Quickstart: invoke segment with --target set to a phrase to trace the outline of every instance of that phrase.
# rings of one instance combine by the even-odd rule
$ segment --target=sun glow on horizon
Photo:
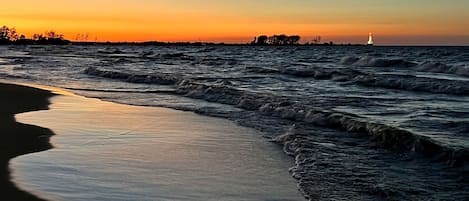
[[[105,0],[100,1],[84,0],[79,2],[67,0],[61,1],[45,0],[41,1],[25,0],[16,2],[9,2],[0,8],[0,24],[16,28],[18,32],[31,36],[32,34],[52,30],[62,33],[69,39],[76,40],[83,36],[80,40],[95,41],[189,41],[227,42],[248,42],[255,36],[263,34],[268,35],[276,34],[301,35],[305,41],[312,37],[319,35],[326,39],[340,42],[363,43],[363,38],[371,31],[380,38],[380,43],[396,43],[408,41],[419,43],[439,42],[444,43],[469,43],[469,22],[462,19],[469,19],[469,1],[455,1],[451,3],[444,1],[431,2],[420,0],[410,2],[402,0],[387,0],[379,1],[365,0],[349,2],[332,0],[325,3],[318,0],[305,1],[299,0],[282,1],[278,0],[261,0],[253,2],[246,0],[227,1],[201,0],[196,3],[189,0],[175,0],[171,1],[157,0],[121,0],[117,1]]]

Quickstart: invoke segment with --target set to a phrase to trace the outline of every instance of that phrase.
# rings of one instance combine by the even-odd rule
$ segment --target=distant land
[[[364,46],[364,44],[337,44],[332,41],[326,42],[321,42],[321,36],[314,37],[313,40],[303,43],[299,43],[301,36],[297,35],[289,35],[281,34],[269,36],[265,35],[256,36],[253,41],[242,43],[225,43],[221,42],[217,43],[213,42],[166,42],[156,41],[134,42],[102,42],[80,41],[74,41],[66,39],[63,34],[58,33],[54,31],[48,31],[43,34],[34,34],[31,38],[27,38],[25,35],[17,33],[15,28],[10,28],[6,26],[2,26],[0,29],[0,45],[70,45],[68,44],[85,45],[103,44],[112,45],[122,45],[126,44],[137,45],[192,45],[196,46],[211,45],[241,45],[264,46]]]
[[[236,43],[214,42],[208,42],[200,41],[196,42],[182,41],[171,42],[153,41],[141,41],[137,42],[127,41],[120,42],[92,41],[76,39],[77,40],[68,40],[63,34],[52,31],[47,31],[43,33],[34,34],[29,38],[23,34],[17,33],[15,28],[10,28],[6,26],[2,26],[0,29],[0,45],[137,45],[168,46],[185,46],[189,45],[194,46],[204,46],[209,45],[213,46],[217,45],[232,46],[370,46],[366,41],[364,36],[364,43],[337,43],[333,41],[323,41],[321,36],[308,37],[310,41],[300,43],[302,37],[298,35],[292,35],[278,34],[269,36],[265,35],[260,35],[255,37],[250,41]],[[387,46],[436,46],[431,44],[425,45],[426,44],[419,45],[417,44],[389,45],[383,44]],[[465,44],[457,45],[441,45],[435,44],[438,46],[465,46]]]

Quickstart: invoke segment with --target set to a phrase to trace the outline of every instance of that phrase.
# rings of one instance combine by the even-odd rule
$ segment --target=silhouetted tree
[[[277,36],[278,38],[278,45],[286,45],[288,41],[288,36],[284,34],[279,35]]]
[[[45,38],[42,34],[34,34],[33,36],[33,40],[37,41],[41,41],[46,40],[46,36]]]
[[[267,43],[268,36],[264,35],[260,35],[262,36],[259,36],[257,40],[257,44],[259,44],[263,45]]]
[[[53,39],[62,38],[64,37],[60,35],[53,31],[49,31],[44,35],[46,35],[48,40]]]
[[[33,44],[35,42],[31,39],[26,38],[26,36],[22,34],[18,39],[18,40],[15,41],[15,44],[25,45],[29,44]]]
[[[274,35],[269,37],[268,38],[268,43],[272,45],[282,45],[283,41],[282,40],[286,38],[286,35]]]
[[[256,37],[252,44],[261,45],[267,45],[265,44],[272,45],[294,45],[298,44],[301,38],[299,35],[294,35],[290,36],[283,34],[279,34],[281,35],[277,35],[269,36],[263,35]]]
[[[272,45],[280,45],[281,43],[280,39],[280,35],[275,35],[268,37],[268,43]]]
[[[278,42],[275,40],[277,40],[275,36],[269,36],[267,42],[269,44],[274,44]]]
[[[9,42],[8,33],[8,28],[5,26],[4,26],[0,28],[0,43],[5,43]]]
[[[265,45],[267,44],[268,36],[264,35],[260,35],[260,36],[254,38],[254,39],[251,43],[251,44],[256,45]]]
[[[18,35],[15,28],[10,28],[9,31],[8,36],[10,41],[14,41],[18,40]]]
[[[10,43],[12,41],[16,41],[18,38],[18,36],[15,28],[10,28],[6,26],[2,26],[0,29],[0,43],[6,44],[4,43]]]
[[[48,44],[61,45],[70,43],[71,42],[65,39],[63,34],[59,34],[54,31],[47,31],[49,32],[45,32],[45,34],[34,34],[33,36],[33,40],[35,44]]]
[[[300,42],[301,37],[298,35],[294,35],[292,36],[288,36],[286,40],[287,43],[285,44],[293,45],[298,44],[299,40]]]

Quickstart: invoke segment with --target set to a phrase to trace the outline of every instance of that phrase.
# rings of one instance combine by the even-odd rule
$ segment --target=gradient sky
[[[460,44],[469,45],[469,0],[301,0],[106,0],[24,0],[12,1],[0,0],[0,25],[16,27],[17,31],[30,36],[34,33],[41,33],[47,30],[53,30],[65,34],[66,38],[74,40],[79,33],[88,33],[90,41],[145,41],[151,40],[166,41],[199,41],[247,42],[257,35],[281,33],[301,35],[305,41],[316,35],[321,35],[325,40],[339,42],[363,43],[367,41],[368,33],[373,31],[377,44]]]

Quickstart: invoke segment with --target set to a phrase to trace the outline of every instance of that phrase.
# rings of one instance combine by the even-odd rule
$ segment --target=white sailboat
[[[374,45],[373,37],[372,33],[369,33],[369,39],[367,43],[367,45],[372,46]]]

